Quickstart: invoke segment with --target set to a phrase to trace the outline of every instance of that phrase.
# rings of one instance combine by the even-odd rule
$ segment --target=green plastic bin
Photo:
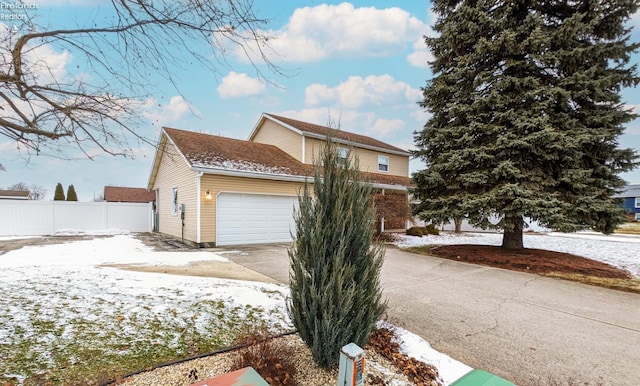
[[[506,380],[488,372],[476,369],[471,371],[450,385],[451,386],[515,386],[514,384]]]

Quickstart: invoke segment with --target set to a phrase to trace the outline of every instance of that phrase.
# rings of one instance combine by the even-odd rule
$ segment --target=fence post
[[[339,364],[339,369],[338,386],[364,386],[364,364],[365,366],[364,350],[354,343],[349,343],[341,348]]]

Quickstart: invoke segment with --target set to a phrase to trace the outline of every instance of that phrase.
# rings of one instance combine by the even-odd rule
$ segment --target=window
[[[640,213],[636,213],[635,215],[635,219],[636,221],[640,221]]]
[[[635,206],[636,208],[640,208],[640,197],[636,197],[635,200]]]
[[[178,213],[178,188],[176,187],[177,188],[173,188],[172,195],[172,215],[177,215]]]
[[[379,155],[378,158],[378,171],[388,172],[389,170],[389,157]]]
[[[346,164],[346,160],[348,156],[349,152],[349,150],[345,148],[337,148],[338,162],[338,163],[342,165]]]

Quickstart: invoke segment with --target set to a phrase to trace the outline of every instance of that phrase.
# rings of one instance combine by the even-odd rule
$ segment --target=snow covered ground
[[[573,254],[604,262],[627,270],[636,278],[640,277],[640,237],[619,235],[606,235],[591,233],[582,233],[569,234],[552,232],[547,234],[525,234],[523,239],[525,248],[545,249]],[[464,233],[460,234],[448,233],[443,233],[439,235],[431,235],[420,237],[397,235],[398,239],[395,244],[400,247],[405,247],[438,244],[468,244],[501,245],[502,239],[502,234],[494,233]]]
[[[128,234],[60,244],[25,247],[0,255],[0,310],[0,374],[24,379],[24,370],[6,358],[16,358],[18,347],[29,347],[31,372],[42,372],[55,364],[56,353],[65,352],[65,345],[75,344],[84,336],[99,336],[103,350],[107,347],[123,347],[138,342],[142,345],[154,344],[173,345],[192,329],[200,332],[198,336],[215,336],[225,332],[216,330],[216,325],[234,321],[227,311],[231,309],[236,318],[245,319],[249,316],[268,320],[270,324],[284,330],[292,328],[286,312],[285,300],[289,289],[285,286],[253,282],[135,272],[101,266],[105,264],[145,264],[182,265],[204,260],[227,261],[227,259],[211,252],[156,252]],[[472,369],[432,349],[427,342],[406,330],[398,329],[402,350],[412,356],[435,365],[447,385]],[[141,341],[141,326],[163,325],[168,333],[154,337],[155,341]],[[121,340],[111,343],[107,338]]]

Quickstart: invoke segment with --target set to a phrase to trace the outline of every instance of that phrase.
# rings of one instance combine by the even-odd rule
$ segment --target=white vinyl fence
[[[0,200],[0,236],[18,236],[51,235],[63,232],[94,232],[115,231],[148,232],[152,230],[152,203],[89,202]]]

